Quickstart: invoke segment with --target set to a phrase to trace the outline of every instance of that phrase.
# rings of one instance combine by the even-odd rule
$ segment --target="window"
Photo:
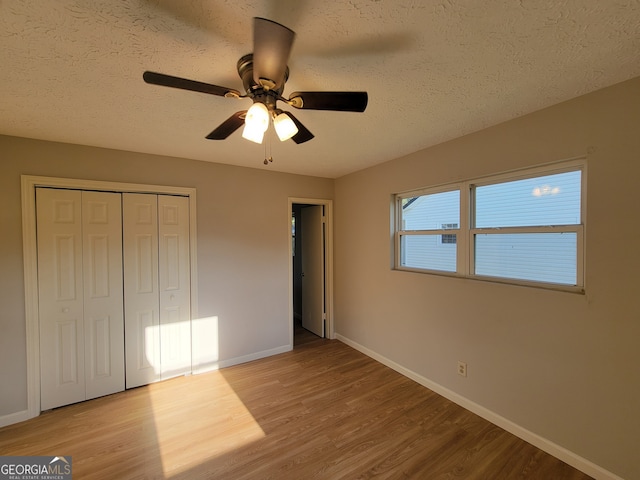
[[[401,266],[410,268],[456,272],[456,258],[455,239],[457,230],[450,227],[445,228],[444,225],[458,225],[460,212],[460,190],[451,190],[424,194],[402,199],[401,206],[401,216],[402,234],[400,238]],[[447,244],[442,240],[443,234],[454,239]]]
[[[564,288],[583,288],[583,247],[584,213],[583,202],[584,162],[571,162],[527,171],[464,182],[453,185],[410,192],[396,195],[396,224],[395,241],[397,269],[449,274],[528,284],[542,284]]]
[[[441,243],[446,244],[456,244],[456,235],[454,234],[442,234],[441,237]],[[455,223],[449,223],[447,224],[443,224],[442,227],[444,229],[457,229],[459,224]]]

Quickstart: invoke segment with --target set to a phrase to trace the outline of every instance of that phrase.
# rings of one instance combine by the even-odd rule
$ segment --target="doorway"
[[[290,263],[290,313],[291,346],[295,347],[313,340],[323,338],[333,338],[332,258],[331,209],[333,203],[329,200],[299,199],[289,199],[289,209],[291,225]]]

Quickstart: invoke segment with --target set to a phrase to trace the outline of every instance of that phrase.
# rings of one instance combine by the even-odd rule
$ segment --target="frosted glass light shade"
[[[269,125],[270,116],[267,107],[263,103],[257,102],[251,106],[247,112],[245,120],[245,124],[250,126],[250,128],[258,130],[265,132]]]
[[[245,122],[245,126],[242,133],[242,137],[255,143],[261,144],[263,140],[264,135],[264,131],[262,131],[258,128],[254,128],[249,124]]]
[[[267,108],[263,103],[257,102],[248,109],[245,119],[245,126],[243,130],[242,137],[246,139],[259,144],[263,142],[264,132],[268,129],[270,116]]]
[[[274,127],[278,136],[281,141],[285,141],[289,139],[294,136],[298,132],[298,128],[289,116],[284,113],[281,113],[274,118]]]

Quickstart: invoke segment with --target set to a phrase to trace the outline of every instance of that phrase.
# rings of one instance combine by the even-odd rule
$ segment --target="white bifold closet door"
[[[126,350],[126,387],[130,388],[191,372],[190,272],[189,247],[189,206],[187,197],[165,195],[123,193],[124,282]]]
[[[124,350],[121,195],[117,193],[41,188],[36,188],[40,341],[41,409],[44,410],[124,390]]]

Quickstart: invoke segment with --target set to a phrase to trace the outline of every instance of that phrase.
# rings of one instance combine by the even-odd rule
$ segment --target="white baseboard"
[[[18,412],[2,416],[0,416],[0,427],[2,427],[13,424],[21,422],[33,418],[29,414],[28,410]]]
[[[416,373],[362,345],[348,338],[336,333],[335,338],[377,361],[383,364],[453,402],[511,433],[525,441],[592,477],[597,480],[623,480],[622,478],[565,448],[520,426],[492,411]]]
[[[193,368],[193,374],[199,374],[224,368],[268,357],[274,355],[291,351],[293,347],[290,345],[284,345],[279,347],[229,359],[228,359],[199,365]]]

